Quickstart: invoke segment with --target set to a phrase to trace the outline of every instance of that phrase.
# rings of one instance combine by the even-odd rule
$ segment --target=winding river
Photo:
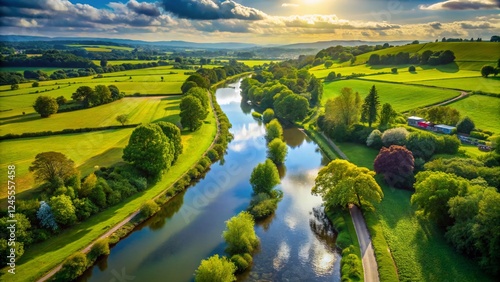
[[[100,258],[78,281],[192,281],[194,272],[202,260],[214,254],[224,255],[225,244],[221,236],[225,226],[225,221],[248,207],[253,192],[249,182],[252,169],[266,158],[265,128],[261,123],[252,118],[250,106],[240,102],[239,82],[217,90],[217,100],[233,125],[234,140],[230,143],[224,161],[215,164],[203,179],[183,193],[178,195],[163,207],[159,213],[138,227],[135,231],[112,248],[110,256]],[[284,197],[279,204],[275,215],[256,225],[256,231],[261,241],[260,249],[254,256],[254,263],[251,270],[239,276],[238,281],[340,281],[340,256],[335,247],[335,233],[322,211],[320,198],[310,194],[318,169],[328,161],[316,144],[297,128],[285,130],[284,136],[289,149],[285,165],[280,168],[281,183],[278,188],[284,192]]]

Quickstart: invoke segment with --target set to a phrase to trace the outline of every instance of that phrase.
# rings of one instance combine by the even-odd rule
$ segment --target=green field
[[[18,262],[16,262],[16,272],[24,274],[10,277],[10,281],[31,281],[35,280],[63,261],[72,254],[80,250],[89,244],[99,236],[140,208],[143,203],[159,194],[172,184],[179,177],[193,166],[200,158],[211,143],[216,133],[216,124],[212,111],[204,125],[197,131],[183,137],[184,152],[180,157],[177,163],[163,176],[162,180],[149,189],[133,196],[115,206],[111,207],[81,223],[63,231],[62,233],[28,249]],[[184,135],[189,132],[183,132]]]
[[[384,191],[384,198],[381,203],[375,205],[376,212],[372,213],[379,221],[397,267],[400,281],[494,281],[491,277],[485,275],[476,262],[468,259],[464,256],[457,253],[447,242],[443,235],[436,225],[428,221],[418,219],[415,213],[415,208],[410,205],[411,192],[392,188],[384,184],[381,178],[376,178]],[[373,161],[378,152],[363,145],[342,142],[339,146],[353,163],[373,169]]]
[[[93,52],[110,52],[113,50],[120,50],[131,51],[135,49],[131,47],[122,46],[102,45],[91,45],[73,44],[69,44],[65,46],[79,48],[83,48],[88,51]]]
[[[440,66],[435,68],[431,68],[426,66],[423,67],[417,66],[415,72],[409,72],[407,67],[398,70],[398,74],[385,74],[361,77],[361,79],[372,80],[376,80],[392,82],[410,82],[428,80],[446,79],[455,78],[459,78],[482,77],[479,71],[459,70],[455,64],[450,64],[448,65]]]
[[[380,99],[380,103],[390,103],[395,110],[399,112],[409,111],[408,110],[433,104],[453,98],[460,95],[459,91],[416,86],[408,85],[377,82],[356,79],[342,80],[324,83],[323,103],[330,98],[336,97],[340,94],[340,90],[344,87],[349,87],[359,92],[363,99],[368,93],[373,84],[376,86]]]
[[[137,64],[154,62],[158,62],[158,60],[108,60],[107,63],[108,66],[111,65],[131,64]],[[100,60],[92,60],[93,63],[99,66],[100,66]]]
[[[476,127],[484,130],[488,130],[492,131],[496,133],[500,133],[500,98],[478,95],[474,95],[448,105],[460,111],[461,116],[469,116],[475,123]]]
[[[452,88],[461,89],[467,91],[481,91],[489,93],[500,93],[500,77],[492,77],[488,78],[478,77],[472,78],[466,78],[444,79],[439,79],[411,82],[417,84],[432,86],[447,88]]]
[[[473,63],[466,63],[462,65],[462,69],[466,69],[479,71],[481,66],[485,64],[496,63],[496,61],[500,56],[500,43],[488,42],[440,42],[436,43],[413,44],[389,48],[363,54],[356,57],[357,58],[355,64],[365,64],[368,60],[371,54],[376,54],[383,55],[391,53],[405,52],[414,53],[421,53],[427,50],[437,51],[442,50],[449,50],[453,51],[456,57],[456,62],[460,64],[460,62],[475,62]],[[350,63],[343,63],[346,65]]]

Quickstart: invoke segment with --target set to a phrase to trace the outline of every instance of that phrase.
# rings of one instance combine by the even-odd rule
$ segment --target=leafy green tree
[[[42,118],[46,118],[53,114],[57,113],[59,106],[57,102],[54,98],[47,96],[39,96],[36,100],[33,106],[33,107],[37,113],[39,113]]]
[[[266,140],[269,142],[275,139],[276,138],[282,139],[283,137],[283,130],[281,125],[277,119],[272,119],[266,126]]]
[[[65,181],[69,180],[72,176],[76,174],[76,171],[74,162],[63,154],[58,152],[45,152],[37,154],[29,169],[30,172],[34,172],[34,176],[36,181],[45,182],[56,183],[59,178]]]
[[[313,75],[312,75],[309,81],[308,92],[312,94],[311,95],[310,104],[314,106],[318,104],[321,100],[323,96],[323,91],[324,91],[323,87],[323,83]]]
[[[226,221],[226,229],[223,233],[222,237],[226,240],[227,246],[226,250],[230,255],[238,254],[251,253],[258,247],[259,243],[259,239],[256,234],[254,227],[255,223],[253,218],[251,214],[245,211],[244,211]]]
[[[108,62],[107,59],[101,59],[100,61],[100,65],[103,69],[104,68],[106,67]]]
[[[107,238],[103,238],[105,239],[100,239],[95,242],[92,246],[88,254],[88,258],[92,261],[103,255],[108,255],[110,254],[109,243],[109,239]]]
[[[120,92],[117,86],[113,85],[109,85],[107,86],[111,94],[111,99],[114,100],[118,100],[124,97],[124,93],[120,93]]]
[[[61,106],[65,104],[66,104],[67,100],[64,96],[60,96],[56,98],[56,101],[59,106]]]
[[[174,150],[173,154],[174,154],[172,162],[173,165],[177,160],[180,154],[182,154],[183,150],[183,146],[181,136],[181,132],[179,128],[175,125],[169,122],[165,122],[161,121],[157,123],[158,125],[162,130],[166,137],[170,140],[171,146]]]
[[[190,128],[191,131],[194,131],[200,128],[202,124],[202,120],[207,116],[207,111],[202,105],[199,99],[193,96],[187,96],[182,99],[180,105],[180,111],[181,123],[183,127]]]
[[[32,87],[39,87],[39,82],[36,81],[32,83]]]
[[[325,68],[329,69],[332,65],[333,67],[333,61],[329,60],[327,60],[324,64]]]
[[[288,149],[286,143],[279,138],[276,138],[269,142],[268,147],[267,157],[271,160],[276,164],[281,164],[285,161]]]
[[[174,154],[169,141],[158,125],[154,124],[140,125],[133,131],[128,144],[124,149],[123,159],[133,164],[137,168],[143,171],[149,176],[156,177],[163,171],[168,169],[172,162]]]
[[[60,196],[55,196],[50,199],[51,208],[54,218],[59,225],[68,226],[72,225],[76,222],[77,218],[76,217],[75,208],[71,200],[71,198],[65,195],[58,195]]]
[[[129,118],[127,114],[122,114],[117,116],[116,117],[116,121],[118,121],[122,126],[126,123],[128,122]]]
[[[409,133],[410,134],[405,128],[401,127],[396,127],[398,128],[393,128],[385,131],[382,136],[382,141],[384,145],[384,146],[388,147],[392,145],[396,145],[403,146],[406,144]]]
[[[266,124],[273,120],[275,118],[275,114],[273,109],[269,108],[264,111],[262,117],[263,115],[263,122]]]
[[[361,111],[361,106],[362,102],[358,92],[355,92],[350,88],[345,87],[340,90],[340,95],[334,98],[327,101],[325,105],[325,119],[331,122],[336,125],[342,125],[346,128],[348,128],[355,124],[359,122]]]
[[[61,270],[58,273],[56,277],[63,281],[71,281],[82,275],[87,268],[87,259],[85,255],[81,252],[77,252],[66,259],[62,266]]]
[[[16,224],[15,229],[16,241],[24,243],[26,245],[30,245],[33,241],[33,233],[31,229],[32,227],[29,219],[22,213],[16,212],[15,216]],[[0,238],[10,238],[10,232],[7,228],[12,224],[8,221],[12,219],[7,216],[0,218]]]
[[[191,81],[195,82],[196,83],[198,87],[203,87],[201,88],[209,89],[210,87],[210,81],[206,78],[202,76],[199,74],[193,74],[186,79],[186,82]]]
[[[194,81],[186,81],[182,84],[181,89],[182,93],[184,94],[188,92],[191,88],[198,87],[198,84]]]
[[[202,261],[195,273],[195,282],[229,282],[236,281],[235,273],[237,269],[233,262],[232,262],[225,257],[221,257],[217,254],[207,259]]]
[[[269,195],[275,186],[280,183],[279,173],[277,168],[271,159],[266,159],[266,161],[257,165],[252,172],[250,180],[251,186],[252,184],[254,194],[265,193]]]
[[[114,100],[111,97],[111,92],[109,88],[107,86],[103,85],[98,85],[94,87],[94,91],[96,99],[95,101],[89,101],[89,107],[94,106],[95,106],[111,102]]]
[[[424,171],[416,174],[415,192],[411,198],[411,203],[417,206],[417,212],[422,215],[434,220],[441,226],[449,226],[452,222],[448,212],[449,208],[448,201],[453,197],[466,194],[468,186],[468,181],[455,175],[442,172],[436,172]]]
[[[203,88],[199,87],[195,87],[188,90],[186,94],[187,95],[191,95],[197,98],[201,103],[203,107],[203,108],[207,109],[209,106],[209,100],[207,94],[207,90]]]
[[[11,90],[15,90],[19,89],[19,85],[15,83],[16,84],[12,84],[11,86]]]
[[[470,118],[466,116],[467,117],[465,117],[457,123],[457,132],[459,133],[470,134],[470,133],[475,127],[475,125],[471,118]]]
[[[308,100],[304,97],[294,94],[292,94],[287,96],[282,99],[277,99],[274,104],[274,108],[278,117],[289,121],[294,122],[302,120],[306,117],[309,109],[309,104]]]
[[[315,185],[312,189],[313,195],[320,195],[328,208],[333,208],[337,207],[346,208],[352,203],[360,207],[367,206],[372,206],[372,203],[381,201],[383,197],[383,193],[380,187],[374,179],[374,173],[368,169],[363,167],[359,167],[345,160],[334,160],[320,170],[315,181]]]
[[[92,96],[94,91],[91,87],[87,86],[81,86],[75,91],[77,92],[73,93],[71,98],[76,101],[83,101],[87,99],[88,99],[88,97]]]
[[[372,147],[376,149],[380,149],[383,145],[382,140],[382,133],[378,129],[374,129],[376,130],[373,130],[367,138],[367,139],[366,143],[368,147]]]
[[[154,214],[155,213],[159,210],[159,207],[157,203],[153,200],[147,200],[141,207],[141,215],[147,218]]]
[[[410,72],[415,72],[416,70],[415,65],[414,67],[413,65],[409,67],[408,70]]]
[[[332,71],[333,72],[330,72],[327,76],[326,81],[332,81],[336,79],[337,78],[336,73]]]
[[[373,123],[377,120],[378,115],[378,111],[380,106],[379,98],[375,85],[373,85],[369,93],[366,97],[362,107],[361,121],[364,122],[368,122],[370,129]]]
[[[481,68],[481,75],[486,78],[490,75],[492,74],[496,75],[497,73],[494,67],[489,65],[486,65]]]
[[[384,180],[391,186],[399,188],[408,188],[406,189],[412,188],[414,164],[414,158],[411,151],[401,146],[393,145],[388,148],[384,147],[383,146],[374,161],[374,169],[377,174],[384,174]]]
[[[425,160],[429,160],[433,155],[438,147],[438,139],[435,134],[420,131],[416,131],[409,134],[407,139],[406,146],[412,153],[414,158],[421,158]]]
[[[7,237],[1,237],[0,240],[0,263],[2,263],[2,265],[7,265],[5,264],[10,263],[10,258],[7,257],[11,254],[11,246],[9,246],[9,242],[4,238],[9,238]],[[24,243],[22,242],[17,241],[15,247],[17,248],[13,249],[16,251],[14,253],[16,258],[16,262],[24,253]]]

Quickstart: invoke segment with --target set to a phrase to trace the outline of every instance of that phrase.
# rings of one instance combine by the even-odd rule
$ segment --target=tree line
[[[409,64],[432,65],[441,65],[448,64],[454,62],[455,58],[454,52],[450,50],[436,51],[426,50],[420,54],[418,53],[411,54],[408,52],[399,52],[395,54],[386,54],[382,55],[376,54],[371,54],[367,62],[370,65],[394,65]]]

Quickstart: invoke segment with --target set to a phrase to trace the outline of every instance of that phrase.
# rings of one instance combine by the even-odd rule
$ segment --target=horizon
[[[160,0],[130,1],[66,0],[5,0],[0,3],[0,11],[2,28],[0,34],[5,35],[42,36],[49,37],[87,37],[107,39],[120,39],[139,40],[151,42],[160,41],[183,41],[200,43],[221,42],[243,43],[264,45],[269,44],[277,44],[282,45],[336,40],[387,41],[432,41],[443,38],[482,38],[486,40],[500,32],[500,0],[421,0],[415,1],[397,0],[339,0],[335,1],[319,0],[226,0]]]

